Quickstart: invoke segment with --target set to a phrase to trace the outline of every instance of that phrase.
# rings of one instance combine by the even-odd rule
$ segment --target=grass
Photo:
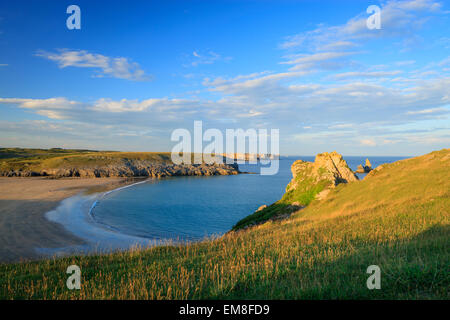
[[[304,209],[281,221],[271,221],[243,231],[232,232],[220,238],[184,245],[171,245],[92,256],[78,256],[24,263],[0,265],[0,299],[280,299],[449,299],[450,275],[449,243],[450,235],[449,217],[450,199],[450,149],[390,164],[361,181],[338,185],[325,200],[314,200]],[[66,268],[73,263],[80,266],[82,274],[82,290],[71,291],[66,288]],[[378,265],[381,269],[381,290],[368,290],[366,285],[368,265]]]
[[[261,210],[255,212],[237,222],[232,228],[233,232],[247,227],[256,225],[281,216],[292,213],[294,209],[300,206],[307,206],[315,199],[317,195],[332,183],[330,180],[325,178],[327,171],[323,168],[319,168],[319,174],[317,179],[311,176],[311,168],[307,168],[298,171],[296,176],[286,188],[286,192],[280,200]],[[289,188],[292,183],[296,188]],[[295,202],[295,206],[291,205]]]
[[[247,227],[256,225],[265,222],[274,217],[281,215],[289,210],[289,204],[281,202],[282,201],[278,201],[263,209],[259,210],[237,222],[232,228],[233,231],[237,231],[243,229]]]
[[[74,154],[78,154],[96,152],[92,150],[72,149],[53,148],[51,149],[40,149],[18,148],[0,148],[0,159],[23,158],[29,158],[33,157],[42,159],[57,156]]]
[[[173,164],[171,156],[171,152],[128,152],[106,151],[100,151],[56,148],[50,149],[33,149],[11,148],[0,148],[0,172],[21,171],[30,171],[39,172],[43,170],[56,169],[70,169],[97,168],[124,164],[130,161],[136,160],[147,161],[153,164]],[[195,154],[191,153],[191,163],[195,163],[194,160]]]
[[[81,150],[62,149],[58,148],[52,149],[32,149],[10,148],[0,148],[0,171],[23,170],[34,171],[38,172],[45,169],[66,168],[92,168],[123,163],[129,160],[147,160],[153,163],[171,163],[171,152],[125,152],[103,151]]]

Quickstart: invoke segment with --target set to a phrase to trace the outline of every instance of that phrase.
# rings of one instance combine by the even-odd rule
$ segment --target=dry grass
[[[442,150],[424,156],[391,164],[364,180],[336,187],[325,200],[312,202],[309,206],[283,221],[269,222],[245,231],[230,233],[220,238],[188,245],[163,246],[147,249],[139,249],[105,255],[63,258],[30,263],[0,265],[0,298],[11,299],[237,299],[450,299],[448,289],[450,285],[449,264],[450,150]],[[82,289],[72,292],[66,288],[66,267],[75,263],[82,269]],[[374,264],[382,269],[381,291],[366,289],[367,267]]]
[[[39,149],[0,149],[0,155],[3,159],[0,158],[0,171],[23,170],[30,170],[39,172],[44,169],[67,168],[100,167],[122,163],[129,160],[139,160],[150,161],[153,163],[171,163],[171,152],[116,152],[80,150],[72,150],[58,149],[58,152],[51,151],[54,149],[43,150]]]

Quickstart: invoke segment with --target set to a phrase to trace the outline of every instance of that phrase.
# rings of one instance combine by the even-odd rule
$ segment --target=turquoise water
[[[157,180],[153,180],[109,193],[98,200],[95,207],[90,211],[95,222],[119,233],[149,239],[164,240],[168,239],[179,240],[198,240],[207,236],[220,235],[230,230],[235,223],[244,217],[252,213],[260,206],[264,204],[268,205],[281,198],[288,183],[292,177],[290,167],[293,162],[300,158],[307,161],[313,161],[315,157],[288,157],[280,160],[280,166],[278,174],[269,176],[262,176],[258,174],[244,174],[232,176],[194,177],[175,177]],[[402,159],[398,157],[369,157],[373,167]],[[345,157],[346,161],[354,171],[359,164],[365,163],[365,157]],[[259,165],[247,165],[240,165],[240,171],[259,172]],[[361,179],[365,175],[359,175]]]

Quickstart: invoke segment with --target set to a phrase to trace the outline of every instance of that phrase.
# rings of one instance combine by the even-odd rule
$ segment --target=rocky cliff
[[[339,184],[357,181],[358,178],[349,167],[341,155],[335,152],[323,153],[317,155],[314,162],[309,162],[301,160],[297,160],[292,164],[291,169],[293,177],[286,188],[286,192],[280,200],[266,207],[262,207],[253,214],[239,221],[232,229],[235,230],[262,223],[268,220],[280,219],[285,218],[294,212],[310,204],[312,200],[325,198],[330,190]]]
[[[368,158],[366,158],[365,164],[364,166],[360,164],[357,168],[356,173],[368,173],[373,170],[372,167],[372,166]]]
[[[289,192],[290,190],[297,189],[301,183],[307,181],[310,187],[323,181],[329,186],[333,187],[341,183],[345,183],[358,180],[358,178],[348,166],[346,162],[341,155],[336,152],[330,152],[332,153],[325,152],[317,155],[314,162],[309,162],[301,160],[295,161],[291,167],[293,178],[287,187],[286,191]]]
[[[4,170],[0,171],[0,176],[15,177],[45,176],[56,177],[82,177],[86,178],[103,177],[155,177],[157,178],[169,176],[200,176],[223,175],[234,175],[239,173],[238,164],[206,164],[176,165],[172,163],[155,163],[149,160],[127,159],[124,159],[108,164],[84,166],[80,165],[73,166],[65,165],[55,168],[44,168],[37,170],[22,168],[11,170]]]
[[[336,152],[317,154],[314,162],[309,162],[301,160],[295,161],[291,167],[293,178],[286,188],[286,192],[281,200],[303,206],[307,205],[313,200],[317,198],[321,199],[325,197],[330,189],[341,183],[345,183],[359,180],[358,178],[348,166],[346,162],[341,155]]]

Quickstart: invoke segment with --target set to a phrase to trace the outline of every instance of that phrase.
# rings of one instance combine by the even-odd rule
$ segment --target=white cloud
[[[416,63],[416,61],[414,60],[406,60],[404,61],[399,61],[395,63],[398,66],[403,66],[412,65]]]
[[[442,5],[438,2],[431,0],[413,0],[411,1],[389,1],[381,5],[381,29],[377,30],[369,30],[366,25],[366,21],[369,15],[364,11],[357,16],[349,20],[344,25],[334,26],[319,25],[316,29],[295,35],[287,37],[280,47],[284,49],[290,49],[297,48],[315,51],[327,50],[338,47],[342,49],[357,45],[358,41],[375,38],[400,37],[404,40],[415,38],[414,31],[421,27],[426,20],[426,16],[442,13],[441,9]]]
[[[128,58],[120,57],[115,57],[115,58],[93,53],[83,50],[75,50],[59,49],[58,51],[53,53],[44,51],[40,51],[35,55],[56,62],[60,68],[72,67],[89,68],[93,68],[99,70],[95,77],[102,77],[106,76],[115,78],[139,81],[148,80],[148,77],[138,64],[129,60]]]
[[[51,119],[66,119],[71,117],[67,113],[76,112],[83,104],[75,101],[71,101],[65,98],[61,97],[56,98],[42,99],[31,99],[9,98],[0,98],[0,104],[10,104],[17,105],[21,108],[30,109],[34,110],[38,114],[47,117]]]
[[[360,139],[360,144],[364,146],[375,146],[378,144],[372,139],[362,139],[361,141]]]
[[[375,78],[388,77],[400,74],[403,72],[399,70],[395,70],[397,71],[387,71],[367,72],[353,72],[339,73],[332,76],[336,79],[340,79],[359,78]]]
[[[309,70],[318,68],[325,69],[330,68],[334,68],[335,64],[329,63],[341,58],[356,54],[356,52],[319,52],[312,54],[300,54],[287,56],[288,60],[286,61],[280,62],[280,64],[284,64],[293,65],[290,69],[292,71],[305,70]]]
[[[196,66],[203,64],[212,64],[218,61],[228,61],[232,59],[231,57],[223,57],[219,54],[213,51],[209,51],[205,53],[201,53],[198,51],[193,51],[192,55],[193,59],[193,60],[190,64],[195,67]]]
[[[421,81],[410,87],[403,89],[383,85],[358,82],[339,84],[318,85],[314,84],[292,85],[284,85],[281,81],[301,75],[289,73],[267,75],[241,81],[230,80],[217,86],[211,86],[211,90],[226,94],[218,100],[153,98],[141,100],[115,100],[103,98],[90,102],[73,101],[63,97],[42,99],[0,98],[0,104],[7,104],[30,110],[52,119],[69,119],[83,122],[122,123],[130,125],[158,125],[158,123],[180,123],[197,118],[207,119],[213,123],[218,119],[231,118],[261,119],[268,120],[276,127],[287,127],[288,131],[296,131],[290,124],[303,122],[306,127],[313,123],[322,123],[322,130],[350,128],[357,123],[377,122],[398,123],[427,119],[431,116],[440,116],[448,114],[450,78]],[[246,126],[257,124],[248,122]],[[315,126],[319,131],[321,126]]]
[[[354,124],[350,123],[347,123],[343,124],[337,124],[329,126],[329,129],[346,129],[354,127]]]
[[[409,111],[405,114],[412,115],[426,115],[437,114],[441,114],[450,113],[450,110],[449,110],[445,108],[441,107],[439,108],[432,108],[415,111]]]
[[[113,137],[146,137],[151,134],[168,143],[170,129],[180,127],[191,128],[193,120],[202,120],[210,127],[279,128],[283,139],[299,140],[304,144],[310,143],[314,149],[317,145],[335,145],[342,147],[376,150],[387,146],[402,147],[407,144],[415,148],[415,144],[439,146],[449,137],[450,76],[444,73],[445,67],[449,66],[449,60],[440,57],[426,67],[412,71],[398,70],[401,66],[418,65],[414,60],[395,61],[383,61],[383,65],[366,66],[353,60],[358,55],[369,54],[363,47],[359,52],[353,51],[355,47],[361,47],[364,41],[375,38],[400,35],[413,36],[415,25],[409,29],[408,23],[414,21],[423,24],[423,13],[440,12],[440,6],[431,1],[423,0],[410,2],[390,1],[383,6],[383,27],[391,26],[393,30],[369,31],[365,25],[366,14],[351,19],[344,25],[332,27],[320,26],[314,30],[293,37],[282,47],[288,49],[278,67],[285,70],[255,72],[227,77],[211,77],[203,79],[203,84],[208,91],[207,98],[173,99],[161,97],[152,97],[143,100],[102,98],[87,102],[73,101],[66,98],[34,99],[0,98],[0,104],[12,104],[44,116],[51,120],[64,120],[73,128],[85,130],[93,125],[103,129],[93,130],[98,137],[103,137],[107,131]],[[46,58],[56,62],[62,68],[70,66],[100,69],[100,75],[130,74],[128,60],[124,58],[122,68],[111,62],[111,58],[82,51],[66,51],[53,54],[47,54]],[[189,56],[189,66],[214,63],[225,58],[213,52],[203,53],[194,50]],[[423,128],[418,129],[425,121],[442,122],[445,129],[422,132]],[[412,129],[401,131],[394,128],[411,125]],[[35,123],[32,127],[39,131],[40,126]],[[351,81],[332,81],[346,79]]]

